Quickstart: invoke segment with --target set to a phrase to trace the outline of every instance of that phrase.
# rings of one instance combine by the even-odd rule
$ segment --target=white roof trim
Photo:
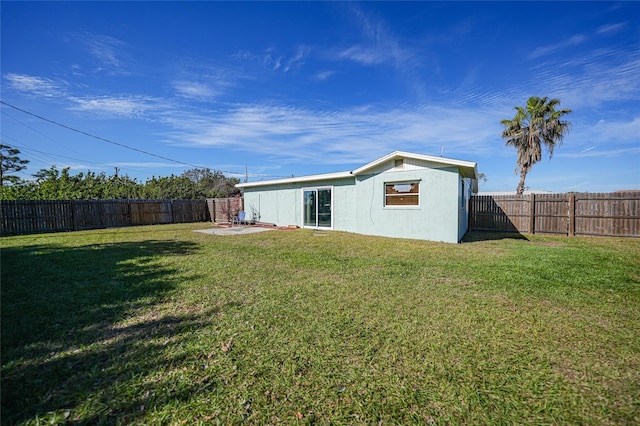
[[[350,171],[345,172],[341,172],[304,176],[296,177],[261,181],[244,183],[234,185],[238,188],[253,187],[274,185],[305,182],[325,180],[330,180],[351,177],[353,177]]]
[[[361,174],[387,161],[399,158],[406,158],[431,162],[441,164],[444,166],[454,166],[458,167],[463,177],[477,179],[477,163],[473,162],[432,156],[399,151],[395,151],[387,155],[354,170],[350,171],[313,175],[261,181],[242,183],[235,185],[238,188],[243,188],[306,182],[338,179],[350,177]]]

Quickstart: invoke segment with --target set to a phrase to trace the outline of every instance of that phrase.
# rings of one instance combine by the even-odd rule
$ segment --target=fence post
[[[531,192],[530,197],[530,216],[529,233],[534,235],[535,231],[535,194]]]
[[[568,195],[570,196],[569,200],[569,207],[568,211],[569,217],[569,226],[568,235],[571,236],[575,236],[575,193],[572,193]]]
[[[467,230],[470,231],[472,230],[472,212],[473,206],[472,201],[472,197],[469,197],[468,203],[467,218]]]
[[[76,205],[76,201],[74,200],[70,200],[69,207],[70,205],[71,217],[71,226],[73,231],[77,231],[76,218],[76,211],[75,213]]]

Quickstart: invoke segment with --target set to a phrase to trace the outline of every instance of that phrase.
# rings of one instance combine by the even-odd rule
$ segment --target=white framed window
[[[411,181],[407,182],[399,182],[385,183],[385,188],[384,207],[404,207],[411,206],[416,207],[420,205],[420,185],[419,181]]]

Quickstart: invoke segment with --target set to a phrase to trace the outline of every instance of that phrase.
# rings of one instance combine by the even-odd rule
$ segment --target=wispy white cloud
[[[410,92],[419,98],[423,96],[426,91],[421,72],[424,66],[424,58],[422,53],[424,46],[419,49],[408,44],[391,30],[383,19],[365,11],[355,3],[349,3],[348,9],[354,25],[359,28],[362,35],[362,40],[338,48],[328,49],[327,60],[350,61],[365,66],[390,66],[410,89]]]
[[[172,82],[172,86],[176,91],[178,95],[185,98],[196,99],[209,99],[215,97],[218,93],[214,88],[207,84],[199,82],[193,81],[180,80]]]
[[[582,123],[573,126],[573,131],[569,135],[562,149],[556,152],[555,156],[562,158],[578,159],[583,158],[607,158],[622,157],[631,158],[636,155],[640,161],[640,116],[626,120],[601,120],[594,124]]]
[[[273,60],[273,68],[271,68],[275,71],[281,68],[282,64],[282,56],[275,58],[275,60]]]
[[[298,46],[295,53],[287,62],[283,69],[284,72],[288,72],[293,69],[299,69],[303,66],[305,62],[305,57],[306,59],[309,55],[312,49],[308,46]]]
[[[64,91],[60,85],[51,79],[40,77],[21,74],[10,73],[3,75],[10,88],[34,96],[39,96],[48,98],[60,96]]]
[[[582,124],[579,133],[579,138],[586,140],[599,140],[619,144],[631,143],[640,147],[640,117],[635,117],[628,120],[601,120],[591,125]]]
[[[534,49],[529,55],[529,59],[537,59],[543,56],[549,55],[561,50],[578,45],[582,44],[587,41],[588,38],[584,35],[578,34],[571,37],[564,41],[555,44],[543,46]]]
[[[339,46],[327,47],[321,47],[305,44],[296,45],[293,52],[285,52],[275,47],[268,48],[261,52],[256,52],[241,50],[234,54],[233,58],[240,61],[257,65],[259,69],[287,73],[299,71],[309,63],[315,66],[319,62],[350,62],[365,66],[391,66],[411,87],[411,93],[422,93],[424,89],[417,71],[421,66],[421,55],[419,50],[405,45],[387,28],[383,20],[367,15],[357,6],[351,5],[346,8],[351,11],[352,22],[361,32],[360,40]],[[311,70],[309,76],[316,81],[323,81],[335,73],[334,71],[323,71]]]
[[[126,43],[114,37],[103,34],[85,33],[77,36],[80,41],[87,49],[93,58],[97,61],[98,65],[94,71],[111,73],[112,74],[129,74],[125,60],[122,58],[126,57],[124,50]]]
[[[369,66],[371,65],[388,64],[401,68],[414,65],[413,61],[416,56],[416,51],[403,45],[399,38],[395,36],[382,19],[365,12],[363,9],[354,4],[350,4],[349,9],[355,26],[359,28],[363,36],[363,42],[359,43],[355,43],[348,47],[334,50],[335,58],[341,60],[348,60]]]
[[[279,52],[274,48],[269,48],[262,52],[256,53],[243,50],[239,51],[232,56],[234,59],[255,64],[262,68],[272,71],[280,71],[286,73],[290,71],[300,69],[305,63],[306,58],[308,58],[312,50],[310,46],[300,45],[295,48],[294,53],[289,55]]]
[[[336,74],[336,71],[327,70],[325,71],[321,71],[316,73],[314,77],[316,81],[324,81],[328,79],[332,76]]]
[[[272,48],[269,48],[262,52],[256,53],[244,50],[240,50],[231,57],[237,60],[245,62],[252,62],[257,64],[263,67],[270,68],[276,70],[280,68],[282,60],[282,56],[274,56],[274,52]]]
[[[640,146],[636,147],[632,147],[622,148],[603,150],[591,150],[574,153],[561,153],[556,155],[557,157],[564,158],[584,158],[595,157],[599,158],[610,157],[618,157],[632,155],[640,155]]]
[[[82,98],[76,97],[70,97],[69,100],[72,103],[69,109],[77,111],[86,112],[106,116],[113,116],[127,118],[142,118],[145,114],[151,110],[157,109],[163,102],[151,97],[135,96],[108,97],[86,97]]]
[[[365,65],[371,65],[383,63],[387,60],[387,56],[386,52],[381,52],[377,49],[371,48],[366,48],[359,46],[353,46],[336,53],[336,59],[347,59]]]
[[[617,23],[604,25],[599,27],[596,32],[597,34],[602,35],[609,35],[617,33],[623,29],[627,26],[627,22],[623,22],[621,23]]]
[[[532,91],[536,88],[535,93],[546,93],[550,96],[560,98],[565,106],[572,109],[596,107],[606,102],[621,101],[636,101],[640,96],[640,51],[631,52],[617,48],[596,49],[585,54],[577,56],[572,59],[559,61],[551,66],[547,63],[534,70],[534,75],[530,84]]]
[[[597,145],[593,145],[591,146],[590,146],[582,150],[580,153],[583,154],[593,150],[593,149],[597,148]]]
[[[240,105],[225,112],[206,117],[193,113],[189,115],[168,114],[163,120],[175,128],[172,138],[175,144],[186,143],[196,146],[224,146],[247,152],[292,160],[331,164],[360,162],[397,149],[404,149],[435,154],[439,154],[444,145],[448,155],[468,156],[491,149],[485,142],[499,134],[494,112],[486,110],[453,111],[446,108],[430,109],[419,106],[409,109],[378,109],[371,107],[363,107],[334,112],[270,105]],[[459,115],[465,114],[465,126],[460,126]]]

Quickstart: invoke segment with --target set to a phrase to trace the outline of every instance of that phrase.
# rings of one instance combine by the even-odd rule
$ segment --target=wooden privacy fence
[[[587,193],[543,194],[492,196],[473,196],[470,202],[469,229],[473,231],[499,231],[548,234],[634,237],[640,237],[640,191],[622,191],[613,193]]]
[[[82,230],[139,225],[199,222],[210,220],[206,200],[53,200],[47,201],[39,200],[1,201],[0,235],[4,236],[13,235]]]
[[[522,196],[473,196],[470,201],[469,229],[473,231],[498,231],[570,235],[582,235],[640,237],[640,190],[611,193],[534,194]],[[210,220],[217,222],[227,222],[242,209],[242,198],[237,197],[200,200],[101,200],[1,201],[0,236],[69,231],[140,225],[200,222]]]
[[[210,217],[213,222],[230,222],[239,212],[243,210],[243,198],[238,196],[237,197],[227,198],[220,198],[206,199]]]

